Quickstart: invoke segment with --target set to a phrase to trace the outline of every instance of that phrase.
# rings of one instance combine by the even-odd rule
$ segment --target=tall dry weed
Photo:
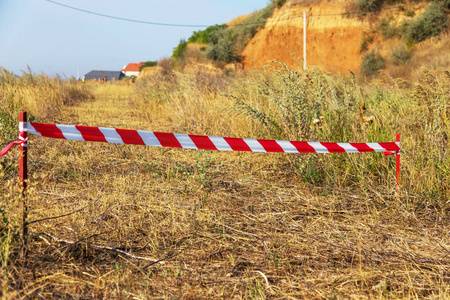
[[[30,69],[19,76],[15,75],[4,68],[0,68],[0,127],[2,128],[0,136],[2,142],[13,138],[13,132],[16,132],[18,113],[19,110],[28,111],[31,119],[38,116],[41,119],[50,119],[55,118],[63,106],[69,106],[93,98],[88,89],[83,86],[78,86],[76,80],[72,79],[68,80],[64,80],[58,76],[51,78],[43,74],[34,74]]]
[[[414,90],[401,88],[402,84],[388,85],[361,86],[352,78],[343,78],[312,69],[302,72],[291,69],[284,64],[276,63],[277,67],[251,83],[258,89],[258,95],[234,94],[229,95],[235,100],[234,110],[240,113],[251,117],[266,130],[258,136],[282,139],[333,142],[383,142],[394,141],[396,133],[400,133],[402,138],[402,185],[411,192],[430,195],[436,200],[448,197],[449,164],[448,119],[449,88],[448,71],[444,70],[440,71],[423,70],[423,80],[414,85]],[[338,155],[318,156],[310,155],[293,159],[289,165],[291,171],[301,174],[306,181],[316,185],[341,187],[351,185],[369,189],[374,185],[392,186],[394,182],[394,160],[379,154],[362,155]]]

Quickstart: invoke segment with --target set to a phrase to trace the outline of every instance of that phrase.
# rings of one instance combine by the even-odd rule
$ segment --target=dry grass
[[[441,34],[437,37],[432,38],[415,46],[413,49],[411,58],[407,64],[399,66],[389,66],[388,73],[395,78],[402,78],[408,80],[416,81],[422,77],[421,70],[424,67],[433,69],[438,68],[450,68],[450,55],[448,49],[450,49],[450,32]]]
[[[250,18],[252,14],[249,14],[245,15],[239,16],[230,21],[231,22],[226,23],[227,26],[234,26],[239,25],[243,23],[248,19]]]
[[[310,161],[311,155],[296,155],[216,152],[63,141],[32,136],[29,145],[30,164],[29,221],[42,220],[31,224],[28,258],[24,261],[19,260],[17,232],[18,221],[15,154],[11,153],[2,162],[1,177],[2,208],[0,293],[4,299],[31,298],[96,299],[201,298],[266,299],[318,299],[413,298],[448,299],[450,292],[450,203],[441,198],[432,200],[426,193],[421,195],[408,184],[398,190],[388,185],[360,183],[362,187],[339,185],[312,185],[305,182],[296,164]],[[48,116],[44,121],[62,120],[62,123],[174,132],[250,137],[267,134],[255,120],[226,112],[235,103],[221,92],[239,95],[253,105],[261,105],[257,86],[246,83],[217,81],[205,89],[205,78],[191,74],[179,74],[175,77],[150,90],[150,82],[138,82],[134,85],[102,85],[88,87],[96,99],[62,109],[58,115]],[[410,108],[385,92],[386,104],[380,105],[387,113],[389,104],[401,109],[396,118],[404,120]],[[432,73],[429,81],[421,82],[422,90],[414,90],[418,101],[433,97],[421,97],[434,82]],[[357,93],[369,103],[380,96],[368,89]],[[405,146],[409,153],[404,158],[410,162],[418,158],[409,146]],[[349,158],[356,168],[366,165],[363,159]],[[354,176],[350,163],[344,171],[339,171],[342,176]],[[363,134],[373,137],[379,125]],[[330,163],[329,158],[318,158],[314,162]],[[393,170],[383,166],[382,177]],[[324,124],[324,129],[333,131]]]

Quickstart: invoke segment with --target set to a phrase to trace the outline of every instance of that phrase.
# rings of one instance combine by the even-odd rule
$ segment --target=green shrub
[[[219,30],[212,36],[206,56],[207,58],[222,62],[229,63],[242,60],[240,56],[236,50],[235,46],[234,41],[231,35],[231,32],[226,29]]]
[[[406,12],[406,16],[410,17],[414,17],[415,15],[415,11],[413,10],[409,10]]]
[[[362,53],[368,50],[368,47],[369,45],[366,40],[364,40],[361,42],[360,49],[360,53]]]
[[[275,7],[274,3],[270,3],[269,5],[253,14],[241,24],[237,24],[228,28],[219,28],[210,35],[209,40],[209,48],[207,52],[207,57],[216,60],[227,63],[239,61],[243,58],[239,55],[253,36],[265,25],[266,21],[272,14]]]
[[[383,4],[384,0],[356,0],[355,5],[356,6],[358,10],[360,15],[364,15],[370,12],[376,12],[380,11]]]
[[[361,72],[364,75],[371,75],[376,73],[377,71],[385,68],[385,60],[381,55],[379,52],[373,50],[366,54],[362,59]]]
[[[402,34],[398,27],[393,24],[392,25],[392,20],[390,19],[383,18],[380,23],[380,28],[382,32],[383,37],[386,39],[397,37],[401,37],[403,35]]]
[[[442,2],[447,9],[450,9],[450,0],[443,0]]]
[[[395,65],[400,65],[404,64],[410,60],[412,55],[410,50],[406,49],[406,47],[402,46],[399,47],[391,51],[391,62]]]
[[[282,7],[285,3],[286,5],[287,0],[272,0],[272,1],[275,5],[277,8],[278,8]]]
[[[267,20],[273,13],[275,6],[272,2],[264,8],[252,14],[249,18],[245,20],[242,24],[236,25],[230,28],[233,37],[238,51],[242,51],[250,40],[252,39],[257,32],[265,26]]]
[[[442,4],[445,8],[450,9],[450,0],[433,0],[431,1],[436,2]]]
[[[172,56],[174,58],[179,58],[183,57],[185,51],[187,47],[188,42],[184,39],[181,39],[178,46],[174,48]]]
[[[140,68],[140,70],[141,72],[143,68],[148,67],[153,67],[157,65],[159,63],[156,61],[149,61],[145,62]]]
[[[443,3],[439,2],[430,4],[427,10],[419,17],[412,22],[408,27],[405,34],[405,37],[408,43],[411,44],[417,42],[421,42],[429,38],[436,36],[442,32],[448,25],[448,17],[446,13],[445,8]]]
[[[405,0],[355,0],[353,5],[357,8],[359,16],[363,16],[369,13],[376,13],[380,11],[381,11],[383,4],[394,5],[392,4],[401,3],[405,3]],[[404,10],[404,6],[400,6],[399,8],[400,10]]]
[[[211,26],[208,27],[204,30],[195,31],[188,40],[189,43],[206,43],[204,44],[210,43],[211,39],[212,36],[219,30],[227,28],[227,25],[224,24],[220,25],[216,25],[218,24]]]
[[[373,42],[374,38],[374,36],[365,32],[363,34],[363,41],[361,42],[360,49],[360,53],[362,53],[368,50],[369,45]]]

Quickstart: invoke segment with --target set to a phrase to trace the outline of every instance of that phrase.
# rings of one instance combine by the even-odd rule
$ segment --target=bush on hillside
[[[355,0],[355,5],[360,15],[364,15],[370,12],[376,12],[380,11],[383,4],[384,0]]]
[[[141,72],[143,68],[149,67],[153,67],[157,65],[159,63],[156,61],[149,61],[145,62],[140,68],[140,70]]]
[[[233,38],[232,37],[231,32],[225,29],[221,29],[214,34],[211,38],[211,41],[207,52],[206,57],[210,59],[223,62],[228,63],[239,61],[242,59],[238,52],[236,50]]]
[[[376,73],[377,71],[385,68],[385,60],[381,55],[379,52],[373,50],[364,55],[363,60],[362,58],[361,73],[364,75],[372,75]]]
[[[405,29],[403,23],[399,26],[396,26],[395,22],[394,24],[393,22],[393,18],[388,19],[384,18],[383,18],[380,23],[380,28],[384,39],[385,38],[386,39],[398,37],[402,37],[404,33]]]
[[[445,8],[450,9],[450,0],[431,0],[434,2],[441,3]]]
[[[269,5],[253,14],[241,24],[237,24],[228,28],[221,28],[215,31],[210,37],[209,48],[207,54],[208,58],[227,63],[241,61],[242,57],[239,55],[243,50],[249,41],[259,30],[265,26],[266,21],[273,13],[275,6],[272,2]]]
[[[398,2],[400,3],[404,3],[404,0],[355,0],[354,5],[358,11],[358,16],[363,16],[369,13],[375,13],[380,12],[384,3],[391,5],[394,4]]]
[[[268,18],[272,15],[275,8],[275,4],[271,3],[264,8],[254,13],[241,24],[238,24],[230,28],[233,37],[236,45],[237,50],[240,52],[244,49],[247,44],[255,35],[258,31],[264,27]]]
[[[239,54],[245,47],[251,38],[265,25],[266,21],[272,14],[276,5],[282,6],[287,0],[272,0],[266,7],[254,13],[241,24],[234,25],[228,28],[226,24],[210,26],[204,30],[195,31],[187,41],[182,39],[177,47],[174,48],[172,58],[182,58],[186,56],[187,43],[208,43],[208,48],[206,54],[207,58],[226,63],[238,62],[243,59]]]
[[[172,56],[174,58],[179,58],[183,57],[185,51],[187,47],[188,42],[184,39],[181,39],[179,44],[178,46],[174,48]]]
[[[189,43],[203,43],[205,44],[210,43],[211,39],[212,36],[219,30],[227,28],[227,25],[223,24],[219,25],[215,25],[207,27],[205,30],[194,31],[194,32],[188,40]]]
[[[408,27],[405,34],[405,39],[407,40],[408,44],[412,44],[416,42],[421,42],[429,38],[436,36],[448,27],[448,17],[445,10],[444,4],[441,2],[437,3],[432,3],[424,13],[419,17],[412,22]]]
[[[402,46],[399,47],[391,51],[391,62],[395,65],[401,65],[407,63],[411,58],[412,54],[410,50],[406,49],[406,47]]]
[[[450,9],[450,0],[443,0],[442,2],[447,9]]]
[[[286,5],[287,0],[272,0],[272,4],[273,2],[277,8],[279,8],[283,6],[285,3]]]
[[[161,76],[172,76],[173,74],[173,70],[175,67],[175,60],[170,58],[164,58],[159,61],[157,65],[159,70],[160,70]]]
[[[374,35],[370,34],[366,32],[364,32],[363,35],[363,39],[360,46],[360,53],[362,53],[368,50],[369,46],[373,41],[374,39]]]

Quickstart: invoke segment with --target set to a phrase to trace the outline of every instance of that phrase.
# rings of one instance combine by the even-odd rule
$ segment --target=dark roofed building
[[[100,78],[102,79],[106,76],[108,80],[112,80],[113,79],[118,80],[121,75],[121,72],[119,71],[109,71],[97,70],[93,70],[88,73],[84,75],[86,80],[96,79]]]

